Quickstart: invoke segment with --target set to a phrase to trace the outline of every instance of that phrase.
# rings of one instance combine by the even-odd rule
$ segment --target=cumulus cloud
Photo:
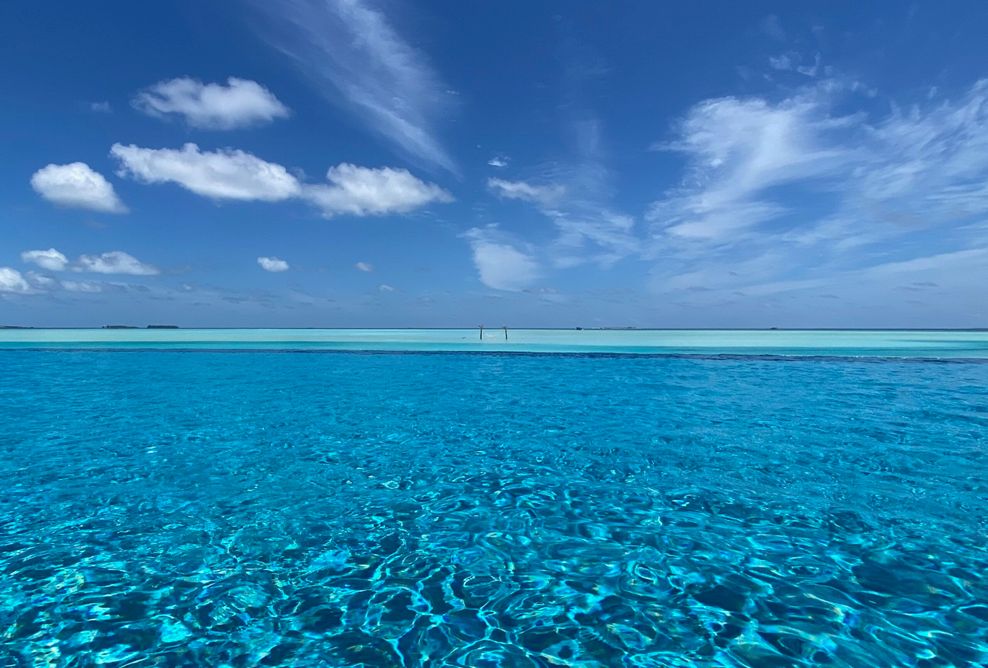
[[[452,202],[452,196],[438,185],[420,180],[404,169],[387,167],[369,168],[346,163],[332,167],[327,171],[327,184],[303,184],[282,165],[267,162],[241,150],[201,151],[197,145],[190,143],[179,149],[153,149],[115,144],[110,151],[121,163],[120,175],[132,177],[144,183],[174,183],[194,193],[215,199],[250,200],[273,202],[301,198],[317,206],[327,218],[344,214],[360,216],[405,213],[434,202]]]
[[[268,89],[253,81],[230,77],[225,85],[218,83],[206,83],[186,77],[160,82],[140,92],[133,100],[134,107],[150,115],[164,117],[170,115],[179,115],[191,126],[204,129],[227,130],[258,125],[289,116],[290,111]]]
[[[261,33],[279,52],[286,54],[327,98],[346,107],[362,122],[408,155],[429,165],[455,171],[455,165],[436,135],[435,126],[449,109],[451,96],[422,53],[407,43],[395,29],[384,14],[361,0],[297,0],[291,3],[272,3],[265,0],[255,0],[254,5],[264,16]]]
[[[99,173],[90,168],[87,164],[79,162],[60,165],[50,164],[36,171],[31,178],[31,185],[38,194],[56,205],[73,208],[79,208],[108,213],[123,213],[128,211],[116,194],[112,185]]]
[[[65,255],[53,247],[46,250],[31,250],[20,253],[22,261],[33,264],[50,271],[70,271],[109,274],[155,275],[161,272],[154,266],[141,262],[130,254],[120,251],[113,251],[95,255],[82,255],[72,264]],[[38,285],[54,283],[53,279],[30,271],[29,277]]]
[[[354,265],[357,270],[364,272],[372,272],[374,268],[372,264],[366,262],[360,261],[362,262],[358,262]]]
[[[0,267],[0,293],[27,293],[31,292],[31,287],[28,282],[20,272],[10,267]]]
[[[404,169],[385,168],[369,168],[343,163],[329,169],[327,175],[328,185],[311,185],[305,187],[304,197],[320,208],[326,217],[342,214],[350,214],[360,216],[404,213],[433,202],[450,202],[454,199],[450,194],[435,184],[421,181]]]
[[[274,273],[287,271],[290,267],[289,263],[282,259],[275,257],[267,257],[263,256],[257,258],[257,262],[262,269],[269,272],[274,272]]]
[[[531,202],[546,207],[555,206],[565,193],[565,187],[557,184],[538,185],[522,181],[510,181],[498,178],[490,178],[487,183],[488,187],[496,194],[507,199],[513,199]]]
[[[537,262],[531,254],[513,245],[503,238],[493,226],[484,228],[472,228],[464,234],[471,247],[475,266],[478,272],[480,281],[489,288],[507,291],[519,291],[528,287],[540,277],[540,271]]]
[[[21,253],[22,262],[34,264],[44,269],[52,271],[63,271],[68,264],[68,260],[66,256],[53,247],[46,250],[35,250],[25,251]]]
[[[156,275],[160,273],[156,267],[142,262],[129,254],[121,251],[113,251],[95,255],[81,255],[76,264],[72,267],[73,271],[106,274],[146,275]]]
[[[509,158],[506,156],[501,155],[493,157],[489,160],[487,164],[492,167],[498,168],[502,168],[507,167],[509,163]]]
[[[120,174],[148,184],[174,183],[196,194],[215,199],[274,202],[296,197],[301,193],[301,187],[297,179],[283,166],[265,161],[241,150],[225,149],[214,151],[201,151],[195,143],[187,143],[180,149],[153,149],[119,144],[112,145],[111,154],[120,161]]]

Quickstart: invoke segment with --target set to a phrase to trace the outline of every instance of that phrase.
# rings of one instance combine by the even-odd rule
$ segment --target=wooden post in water
[[[504,337],[507,342],[508,339],[508,328],[505,326],[503,326],[504,332]]]
[[[479,337],[482,342],[483,339],[483,335],[484,327],[481,323],[481,325],[479,325]]]

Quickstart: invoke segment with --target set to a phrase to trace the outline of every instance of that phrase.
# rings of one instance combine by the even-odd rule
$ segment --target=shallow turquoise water
[[[938,330],[623,330],[515,329],[486,328],[481,339],[478,329],[180,329],[176,330],[142,329],[0,329],[0,349],[17,348],[165,349],[176,350],[327,350],[453,352],[525,352],[554,353],[774,355],[923,357],[936,358],[988,358],[988,331]]]
[[[0,666],[70,665],[661,666],[946,666],[988,663],[987,515],[988,363],[954,361],[547,355],[32,350],[0,348]]]

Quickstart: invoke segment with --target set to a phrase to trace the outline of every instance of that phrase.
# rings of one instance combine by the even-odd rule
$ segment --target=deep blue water
[[[85,665],[510,666],[966,666],[988,662],[988,364],[877,360],[798,360],[423,354],[0,351],[0,666]]]

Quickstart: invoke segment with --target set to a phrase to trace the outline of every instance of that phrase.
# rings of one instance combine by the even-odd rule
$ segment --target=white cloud
[[[435,135],[434,126],[448,110],[451,97],[422,54],[403,40],[383,13],[369,7],[361,0],[300,0],[287,4],[270,3],[265,0],[255,0],[254,5],[265,17],[261,30],[275,48],[288,56],[327,98],[342,103],[357,117],[404,152],[428,164],[455,172],[454,163]]]
[[[812,78],[817,76],[821,68],[821,53],[816,53],[813,64],[808,66],[797,66],[795,70],[799,73]]]
[[[318,206],[326,217],[342,214],[350,214],[359,216],[404,213],[433,202],[450,202],[454,199],[450,194],[435,184],[421,181],[404,169],[384,168],[369,168],[343,163],[329,169],[327,175],[330,185],[311,185],[305,187],[304,197]]]
[[[22,261],[33,264],[50,271],[65,271],[86,272],[108,274],[155,275],[160,272],[156,267],[142,262],[127,253],[120,251],[113,251],[95,255],[81,255],[75,263],[70,263],[67,257],[55,248],[44,250],[34,250],[21,252]],[[30,271],[29,276],[33,282],[39,285],[49,285],[54,283],[54,279]]]
[[[30,283],[42,289],[50,287],[56,283],[55,279],[49,276],[32,271],[27,272],[27,277]]]
[[[784,53],[777,56],[769,57],[769,64],[771,68],[782,71],[791,71],[796,67],[795,63],[798,62],[798,55],[791,53]]]
[[[344,214],[361,216],[405,213],[433,202],[452,202],[454,197],[437,185],[420,180],[404,169],[387,167],[368,168],[346,163],[329,168],[327,175],[328,184],[302,184],[283,165],[267,162],[241,150],[201,151],[196,144],[188,143],[180,149],[153,149],[115,144],[110,151],[121,163],[120,175],[132,177],[144,183],[175,183],[196,194],[215,199],[251,200],[272,202],[300,198],[318,206],[326,217]]]
[[[10,267],[0,267],[0,293],[27,293],[31,292],[31,288],[28,282],[20,272]]]
[[[812,64],[808,65],[802,65],[803,57],[797,52],[791,51],[775,56],[769,57],[768,61],[771,68],[777,70],[795,72],[811,78],[815,77],[822,71],[831,71],[827,68],[821,68],[821,54],[816,52]]]
[[[472,228],[463,235],[471,245],[474,263],[482,283],[489,288],[507,291],[520,291],[529,286],[539,278],[540,272],[536,260],[528,253],[501,239],[494,227]]]
[[[813,94],[791,98],[775,105],[761,99],[721,98],[702,102],[693,108],[679,126],[677,139],[656,148],[681,152],[690,159],[690,170],[681,187],[651,206],[648,217],[671,235],[682,238],[716,240],[733,235],[783,215],[787,208],[779,203],[759,198],[767,190],[790,183],[810,181],[839,175],[857,149],[827,140],[827,135],[847,125],[847,120],[828,116],[825,100]]]
[[[506,156],[495,156],[489,160],[487,164],[492,167],[499,168],[503,168],[508,166],[509,162],[509,158]]]
[[[215,83],[206,83],[187,77],[160,82],[140,92],[133,100],[134,107],[153,116],[181,115],[190,126],[205,129],[226,130],[263,124],[289,115],[289,109],[278,100],[268,89],[253,81],[230,77],[226,85]]]
[[[396,290],[393,286],[386,284],[380,284],[377,289],[381,292],[388,293],[393,292]]]
[[[811,88],[775,104],[763,99],[725,98],[703,102],[692,109],[681,125],[677,139],[661,148],[683,152],[692,165],[681,187],[653,205],[648,216],[665,236],[732,244],[743,240],[744,234],[791,215],[806,203],[791,198],[793,188],[802,196],[830,199],[829,214],[801,221],[798,235],[805,240],[822,241],[845,235],[884,233],[957,221],[988,211],[988,83],[982,80],[958,101],[898,112],[872,123],[862,115],[840,117],[831,113],[832,96],[840,90],[837,83]]]
[[[287,271],[290,267],[289,263],[282,259],[275,257],[266,257],[262,256],[257,258],[257,262],[262,269],[269,272],[274,272],[274,273]]]
[[[112,108],[109,102],[105,101],[99,101],[90,103],[89,107],[91,111],[98,113],[112,113]]]
[[[567,268],[590,262],[606,267],[624,258],[639,252],[641,243],[634,233],[635,222],[632,217],[611,210],[606,203],[609,193],[606,184],[611,175],[596,155],[597,138],[585,138],[582,143],[590,147],[583,152],[582,159],[574,164],[554,170],[553,176],[564,180],[567,185],[556,183],[538,185],[523,181],[510,181],[494,178],[488,179],[488,187],[503,198],[530,202],[553,223],[559,233],[549,248],[552,263],[557,267]]]
[[[108,213],[123,213],[128,210],[119,199],[110,183],[99,173],[90,168],[87,164],[79,162],[60,165],[50,164],[36,171],[31,178],[31,184],[35,191],[46,199],[60,206],[79,208]]]
[[[727,305],[739,299],[761,299],[746,306],[784,309],[790,294],[811,295],[823,291],[832,306],[841,300],[843,324],[872,313],[898,308],[904,319],[916,305],[915,285],[951,285],[955,302],[966,304],[977,292],[972,279],[988,271],[984,219],[988,211],[988,81],[979,82],[955,98],[922,99],[907,109],[893,106],[893,113],[840,115],[833,110],[850,108],[856,96],[871,97],[871,89],[857,82],[826,80],[778,100],[727,98],[704,101],[689,110],[672,140],[658,147],[685,154],[689,167],[679,186],[654,203],[648,216],[652,223],[650,256],[659,261],[652,273],[655,290],[669,294],[691,293],[690,302]],[[807,309],[806,323],[834,322]]]
[[[147,275],[156,275],[160,273],[156,267],[141,262],[136,258],[122,251],[113,251],[95,255],[81,255],[76,264],[71,268],[75,271],[108,274]]]
[[[570,140],[573,154],[566,160],[554,160],[542,166],[538,178],[533,181],[509,180],[494,178],[488,180],[488,188],[503,198],[530,202],[551,222],[559,234],[547,248],[548,260],[557,267],[568,268],[587,263],[607,267],[622,259],[640,252],[641,242],[636,236],[634,218],[612,209],[614,175],[608,165],[608,158],[603,137],[603,124],[588,110],[578,110],[563,128]]]
[[[363,272],[372,272],[374,268],[372,264],[362,261],[355,264],[355,268]]]
[[[103,291],[103,286],[99,283],[88,281],[78,281],[64,280],[60,282],[61,287],[66,290],[71,292],[86,293],[98,293]]]
[[[522,181],[510,181],[498,178],[490,178],[487,183],[488,187],[498,195],[504,198],[531,202],[544,207],[550,207],[556,205],[566,192],[565,187],[557,184],[535,185]]]
[[[32,263],[44,269],[52,271],[63,271],[66,267],[68,263],[66,256],[53,247],[46,250],[37,250],[25,251],[21,253],[21,258],[23,262]]]
[[[121,162],[120,174],[148,184],[174,183],[196,194],[215,199],[252,200],[274,202],[296,197],[301,193],[301,187],[297,179],[283,166],[265,161],[241,150],[225,149],[214,151],[201,151],[195,143],[187,143],[180,149],[150,149],[131,145],[113,144],[111,154]]]

